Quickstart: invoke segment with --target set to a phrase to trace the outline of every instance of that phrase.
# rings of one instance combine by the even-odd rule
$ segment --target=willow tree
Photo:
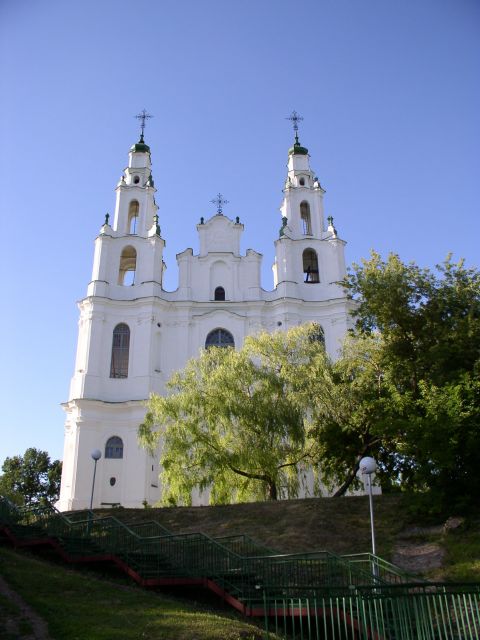
[[[318,340],[318,326],[308,325],[284,332],[247,337],[241,350],[212,347],[202,352],[199,358],[189,361],[183,370],[174,374],[168,384],[169,396],[152,395],[145,421],[139,428],[139,438],[142,445],[152,451],[160,444],[162,473],[161,478],[163,503],[190,504],[193,489],[209,490],[211,503],[292,497],[298,495],[304,471],[318,460],[318,444],[311,421],[307,390],[313,361],[318,371],[330,367],[322,342]]]

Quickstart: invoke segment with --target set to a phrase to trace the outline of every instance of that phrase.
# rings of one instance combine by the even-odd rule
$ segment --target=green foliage
[[[391,411],[391,386],[382,366],[383,341],[379,335],[348,338],[345,342],[341,355],[333,365],[327,368],[318,368],[315,362],[309,378],[312,382],[309,386],[311,413],[311,419],[314,426],[315,437],[319,444],[319,454],[318,461],[321,465],[323,482],[332,488],[337,487],[335,495],[343,495],[351,485],[359,484],[356,476],[361,458],[368,454],[378,458],[391,437],[391,424],[389,419]]]
[[[2,466],[3,474],[0,478],[0,493],[20,505],[29,505],[46,501],[51,502],[57,500],[59,496],[62,464],[59,460],[51,462],[48,453],[34,448],[28,448],[23,456],[18,455],[11,458],[6,458]]]
[[[24,499],[22,494],[18,492],[13,489],[8,477],[7,478],[3,474],[0,478],[0,495],[5,497],[15,504],[19,506],[23,506],[25,504]]]
[[[441,511],[447,504],[466,507],[480,491],[480,479],[477,471],[480,460],[478,449],[480,419],[480,272],[464,267],[463,262],[454,265],[449,258],[434,273],[413,264],[404,265],[396,255],[390,255],[385,262],[374,252],[371,259],[355,266],[344,284],[358,301],[356,312],[357,325],[353,333],[359,346],[359,340],[381,340],[382,345],[377,357],[384,397],[380,405],[367,396],[367,405],[378,408],[375,431],[377,438],[369,451],[381,461],[383,481],[430,492],[436,510]],[[361,434],[357,432],[357,449],[363,445]]]
[[[322,343],[315,339],[316,327],[310,325],[290,331],[247,337],[243,349],[213,348],[204,351],[198,359],[190,361],[184,370],[175,374],[168,385],[172,393],[167,397],[152,396],[149,403],[149,412],[139,430],[140,442],[153,450],[162,436],[162,482],[164,502],[190,504],[193,489],[211,489],[211,503],[221,503],[297,495],[302,471],[318,459],[318,444],[312,422],[307,419],[306,390],[309,384],[308,376],[314,362],[328,368],[329,364]]]
[[[447,565],[445,568],[444,579],[460,582],[466,582],[471,581],[480,582],[480,522],[478,521],[468,522],[465,530],[457,532],[452,532],[445,536],[443,542],[447,552]]]
[[[450,382],[440,387],[421,381],[420,386],[421,398],[412,410],[409,448],[408,453],[415,458],[417,467],[414,478],[419,486],[429,487],[442,496],[444,502],[453,503],[459,511],[477,502],[480,489],[480,478],[478,472],[480,461],[479,445],[480,427],[480,378],[471,373],[464,373],[454,382]]]
[[[455,265],[449,257],[444,263],[436,267],[437,273],[433,273],[428,269],[422,269],[413,263],[405,265],[397,255],[391,254],[385,262],[378,253],[372,252],[371,260],[364,260],[361,265],[355,265],[344,283],[352,296],[359,302],[355,315],[357,321],[356,334],[371,334],[378,330],[383,337],[385,344],[385,359],[388,364],[395,367],[397,386],[403,390],[411,390],[419,396],[419,380],[427,380],[438,386],[454,381],[463,373],[478,370],[480,355],[480,273],[472,268],[465,268],[462,260]]]
[[[365,455],[373,455],[379,463],[379,476],[384,491],[406,488],[429,493],[429,511],[439,513],[453,503],[458,510],[468,506],[480,491],[479,457],[478,448],[480,424],[480,273],[448,259],[434,271],[405,263],[393,254],[385,261],[375,253],[360,265],[355,265],[343,285],[357,302],[355,326],[335,364],[329,361],[315,331],[315,325],[247,338],[243,350],[212,349],[205,352],[169,381],[170,397],[152,397],[145,422],[140,429],[141,444],[154,449],[164,434],[162,457],[164,500],[189,504],[192,489],[211,489],[212,503],[297,496],[303,471],[310,466],[317,478],[341,495],[357,481],[358,462]]]

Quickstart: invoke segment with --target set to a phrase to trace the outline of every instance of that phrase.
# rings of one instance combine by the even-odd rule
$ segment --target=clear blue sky
[[[107,211],[113,213],[115,185],[127,161],[128,148],[139,136],[134,115],[145,108],[156,117],[149,121],[145,139],[151,147],[162,233],[167,243],[167,289],[177,288],[176,254],[189,246],[197,250],[195,223],[215,212],[209,202],[220,190],[230,202],[224,213],[246,223],[243,248],[253,247],[264,254],[263,287],[272,289],[273,242],[281,222],[278,210],[292,132],[286,118],[293,108],[304,116],[299,139],[310,149],[312,166],[326,189],[326,207],[347,247],[348,263],[368,255],[371,248],[431,267],[451,252],[478,267],[480,166],[480,3],[476,0],[242,0],[127,1],[123,0],[2,0],[0,7],[0,89],[2,264],[0,462],[32,445],[49,451],[53,457],[62,457],[64,416],[59,404],[67,399],[77,337],[77,301],[83,297],[92,272],[93,242]]]

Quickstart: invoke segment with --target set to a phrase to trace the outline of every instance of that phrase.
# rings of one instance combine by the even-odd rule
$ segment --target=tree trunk
[[[359,469],[359,465],[361,460],[366,454],[371,443],[369,441],[363,448],[361,453],[357,456],[357,460],[353,468],[349,473],[345,481],[334,494],[333,497],[340,497],[344,495],[350,486],[353,482]]]
[[[269,500],[276,500],[278,499],[277,492],[277,488],[275,482],[270,481],[268,484]]]
[[[268,496],[269,500],[278,500],[277,488],[276,483],[267,476],[262,474],[249,473],[236,468],[229,464],[229,468],[234,472],[244,477],[248,478],[261,480],[267,483],[268,492]]]
[[[340,497],[344,495],[354,480],[356,476],[359,467],[359,463],[357,462],[354,468],[350,472],[345,481],[337,490],[332,497]]]

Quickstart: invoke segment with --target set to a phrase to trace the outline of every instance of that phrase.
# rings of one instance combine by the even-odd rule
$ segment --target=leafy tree
[[[465,268],[463,261],[453,264],[450,257],[442,264],[436,267],[437,273],[419,267],[413,263],[404,264],[397,255],[391,253],[385,262],[378,253],[372,252],[371,259],[362,261],[362,265],[355,265],[344,283],[352,297],[357,298],[358,306],[354,313],[357,322],[355,335],[371,335],[377,331],[381,333],[385,346],[385,359],[389,366],[394,367],[399,386],[420,396],[419,380],[428,380],[439,386],[455,380],[465,372],[478,371],[480,359],[480,272],[472,268]]]
[[[238,351],[228,348],[211,348],[202,352],[198,359],[190,361],[182,372],[175,373],[168,385],[172,395],[165,397],[151,396],[147,417],[139,430],[140,442],[152,451],[162,441],[162,481],[164,502],[189,504],[193,488],[210,489],[211,502],[217,503],[297,495],[301,478],[301,471],[310,466],[318,457],[318,444],[312,423],[308,421],[305,388],[310,383],[305,377],[313,359],[329,367],[322,342],[316,341],[317,327],[310,325],[286,333],[264,334],[246,339],[243,348]]]
[[[380,369],[383,398],[374,430],[377,438],[371,445],[370,452],[378,457],[382,465],[384,481],[402,482],[404,486],[430,492],[441,506],[452,500],[466,502],[479,492],[480,484],[477,468],[480,463],[477,443],[480,429],[480,273],[474,269],[467,269],[462,262],[455,264],[449,258],[433,272],[411,263],[406,265],[394,254],[385,261],[374,252],[370,259],[354,267],[344,284],[358,301],[356,312],[357,324],[353,333],[358,340],[380,340],[382,344],[376,358]],[[361,430],[353,434],[358,449],[361,443]],[[360,381],[364,373],[357,370],[353,378]],[[351,366],[344,361],[339,361],[338,368]],[[366,394],[367,405],[374,407]]]
[[[24,504],[28,506],[34,504],[57,500],[59,495],[62,464],[59,460],[51,461],[47,452],[32,448],[28,448],[23,456],[7,457],[2,466],[3,474],[0,478],[0,492],[18,504]]]
[[[6,477],[0,474],[0,496],[4,497],[19,506],[24,506],[24,500],[22,495],[14,490]]]
[[[431,489],[438,497],[437,501],[443,506],[453,501],[458,505],[478,504],[478,496],[480,492],[480,476],[478,472],[480,464],[480,376],[468,373],[462,373],[457,380],[438,386],[421,381],[421,398],[417,405],[417,413],[412,413],[407,452],[415,461],[414,486]]]
[[[304,400],[310,404],[310,418],[314,435],[318,443],[318,462],[322,471],[322,481],[333,490],[335,496],[342,496],[355,483],[360,461],[365,455],[374,455],[378,460],[392,438],[390,415],[392,411],[391,387],[382,364],[383,342],[379,335],[357,338],[347,338],[340,357],[329,367],[318,366],[318,361],[311,361],[309,397]]]

